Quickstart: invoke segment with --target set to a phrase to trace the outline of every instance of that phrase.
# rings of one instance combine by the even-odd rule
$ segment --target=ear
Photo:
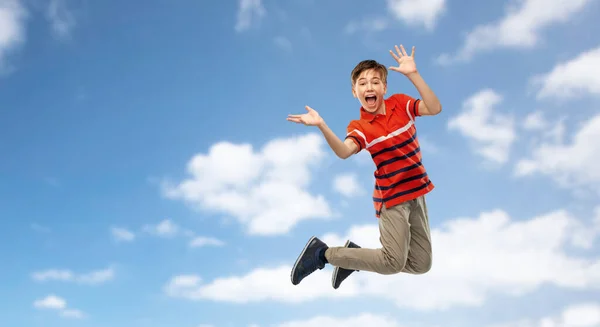
[[[351,89],[353,96],[354,97],[356,98],[357,97],[354,86],[353,85]]]

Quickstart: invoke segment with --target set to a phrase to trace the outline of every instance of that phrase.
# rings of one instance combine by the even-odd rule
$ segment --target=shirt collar
[[[360,119],[368,121],[370,124],[376,117],[377,116],[373,114],[368,112],[361,106],[360,111]],[[396,102],[388,98],[384,100],[386,108],[386,113],[390,113],[391,111],[395,111],[396,107]]]

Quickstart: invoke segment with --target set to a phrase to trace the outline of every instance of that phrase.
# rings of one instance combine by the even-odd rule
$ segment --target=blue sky
[[[589,32],[598,28],[599,1],[513,1],[393,0],[366,2],[293,0],[193,1],[97,2],[78,0],[0,0],[0,189],[2,302],[1,321],[8,326],[174,326],[189,327],[212,326],[492,326],[497,327],[600,326],[600,250],[600,169],[597,164],[600,159],[600,43]],[[303,113],[305,104],[317,109],[337,135],[343,138],[349,121],[358,117],[360,104],[350,94],[350,71],[359,60],[373,58],[388,66],[395,64],[388,51],[396,44],[416,47],[417,68],[443,104],[441,115],[416,120],[426,168],[436,188],[427,197],[434,247],[432,271],[424,276],[382,276],[361,272],[353,275],[335,292],[330,285],[331,268],[315,273],[297,287],[289,283],[289,269],[309,237],[317,234],[332,245],[341,245],[348,237],[363,246],[380,246],[371,199],[373,166],[365,152],[347,160],[337,159],[317,129],[286,122],[289,113]],[[390,71],[388,92],[420,96],[405,77]]]

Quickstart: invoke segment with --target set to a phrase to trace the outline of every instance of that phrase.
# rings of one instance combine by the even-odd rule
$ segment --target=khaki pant
[[[403,272],[413,274],[423,274],[430,270],[432,262],[432,251],[427,209],[425,196],[417,198],[389,208],[383,207],[379,218],[380,240],[382,247],[377,249],[359,248],[331,247],[326,251],[325,255],[329,263],[335,266],[352,270],[369,271],[387,275]]]

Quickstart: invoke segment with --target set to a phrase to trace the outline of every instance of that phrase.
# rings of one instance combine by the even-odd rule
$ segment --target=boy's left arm
[[[418,72],[414,72],[407,75],[408,79],[413,83],[420,95],[421,99],[418,103],[418,108],[417,108],[419,116],[431,116],[439,114],[441,112],[442,108],[441,104],[438,98],[435,94],[427,84],[422,77]]]
[[[440,101],[424,80],[417,70],[414,58],[415,50],[414,45],[410,55],[408,55],[402,44],[401,47],[395,46],[396,53],[390,49],[390,53],[398,64],[398,67],[389,67],[389,69],[403,74],[414,84],[421,97],[421,101],[418,102],[417,114],[420,116],[430,116],[440,114],[442,107]]]

